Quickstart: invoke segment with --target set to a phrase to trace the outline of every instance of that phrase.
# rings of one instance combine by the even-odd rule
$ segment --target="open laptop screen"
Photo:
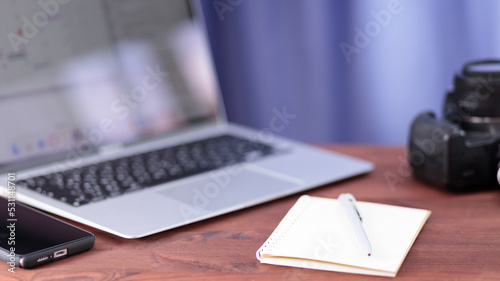
[[[69,151],[94,149],[110,143],[125,143],[163,134],[200,122],[214,119],[217,100],[217,86],[206,46],[201,31],[192,24],[189,6],[186,1],[138,0],[43,0],[39,1],[0,1],[0,116],[0,168],[11,164],[54,155],[63,155]]]

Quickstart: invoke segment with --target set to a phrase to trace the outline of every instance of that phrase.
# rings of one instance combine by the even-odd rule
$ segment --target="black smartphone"
[[[89,232],[71,225],[58,219],[11,199],[0,197],[0,258],[10,265],[9,271],[15,271],[15,267],[26,268],[30,268],[64,258],[90,249],[93,247],[95,239],[93,234]]]

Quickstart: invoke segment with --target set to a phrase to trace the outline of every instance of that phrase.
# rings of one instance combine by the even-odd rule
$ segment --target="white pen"
[[[353,195],[349,193],[342,193],[338,198],[343,210],[347,217],[356,238],[360,246],[362,251],[366,253],[369,256],[371,256],[372,250],[370,242],[364,230],[362,223],[362,218],[356,206],[356,201]]]

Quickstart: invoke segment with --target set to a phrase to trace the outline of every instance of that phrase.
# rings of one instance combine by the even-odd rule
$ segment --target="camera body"
[[[439,121],[432,112],[424,112],[417,116],[412,123],[410,132],[408,158],[416,178],[433,185],[455,191],[461,191],[478,190],[498,186],[497,178],[498,164],[500,160],[500,61],[479,61],[466,64],[461,72],[455,75],[454,87],[446,96],[444,104],[444,119]]]

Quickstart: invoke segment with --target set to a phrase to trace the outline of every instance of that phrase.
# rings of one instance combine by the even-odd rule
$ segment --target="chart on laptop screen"
[[[0,164],[50,154],[63,153],[85,139],[97,146],[107,143],[129,141],[179,128],[198,119],[213,118],[215,114],[216,87],[210,71],[204,71],[203,59],[199,59],[204,50],[186,47],[195,45],[197,33],[188,28],[189,10],[182,1],[178,7],[161,12],[162,2],[158,0],[148,1],[137,7],[137,1],[88,0],[80,1],[0,1],[0,32],[6,36],[0,36],[0,111],[8,116],[16,116],[7,120],[0,120],[0,126],[10,134],[0,137]],[[161,13],[171,13],[177,16],[161,17]]]

